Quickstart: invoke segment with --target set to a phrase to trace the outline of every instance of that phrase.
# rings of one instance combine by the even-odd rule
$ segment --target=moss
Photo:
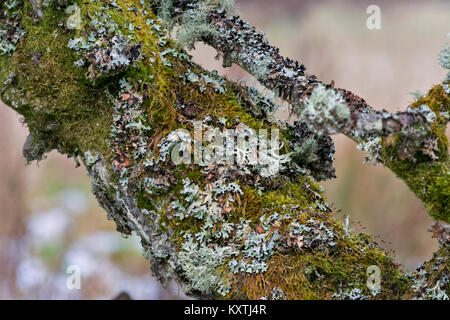
[[[148,196],[145,192],[140,192],[135,195],[137,207],[141,209],[145,209],[151,211],[151,210],[155,210],[156,208],[154,204],[154,201],[151,201]]]
[[[192,235],[201,230],[205,222],[194,218],[174,219],[173,200],[183,201],[184,178],[205,190],[210,182],[202,167],[186,164],[175,167],[167,159],[146,170],[144,163],[150,156],[159,157],[159,142],[176,128],[190,128],[192,119],[203,119],[207,114],[215,119],[226,118],[230,125],[241,122],[254,129],[266,128],[270,126],[267,120],[255,118],[246,106],[241,105],[238,91],[228,82],[224,81],[222,90],[200,77],[197,82],[185,81],[186,74],[191,73],[214,76],[193,63],[181,52],[174,50],[175,46],[160,29],[158,20],[141,1],[116,0],[117,6],[108,5],[105,1],[77,1],[83,16],[81,30],[67,31],[58,24],[68,16],[54,5],[45,9],[43,19],[38,23],[32,22],[30,17],[24,17],[23,24],[28,33],[11,57],[0,56],[0,80],[4,81],[12,70],[16,75],[13,85],[8,85],[2,92],[2,98],[24,116],[25,120],[33,134],[40,139],[50,142],[52,147],[71,155],[90,151],[101,154],[108,166],[111,185],[97,192],[115,207],[123,196],[118,190],[133,198],[142,215],[146,211],[157,214],[160,229],[169,233],[172,243],[179,253],[186,244],[185,234]],[[242,187],[242,192],[225,192],[224,198],[233,197],[234,202],[221,213],[224,223],[231,223],[244,228],[256,238],[265,231],[258,230],[258,224],[266,223],[268,238],[280,233],[278,253],[267,254],[269,268],[267,272],[231,272],[226,258],[217,269],[217,273],[232,285],[227,297],[260,298],[264,295],[268,296],[274,287],[280,287],[289,298],[330,298],[338,289],[359,288],[368,294],[365,285],[366,267],[375,263],[383,269],[383,289],[379,297],[387,297],[390,291],[395,298],[401,295],[407,282],[394,263],[365,236],[359,237],[349,235],[331,215],[319,186],[297,172],[288,171],[267,180],[258,188],[253,177],[236,178],[234,182]],[[91,30],[89,15],[103,14],[117,25],[118,31],[131,43],[141,45],[141,57],[127,67],[91,77],[88,66],[79,67],[74,64],[80,57],[66,45],[74,37],[88,36]],[[136,110],[142,112],[145,122],[151,129],[145,132],[135,132],[122,139],[113,136],[113,116],[118,116],[112,97],[117,99],[124,90],[121,85],[125,80],[129,82],[128,92],[143,97]],[[286,243],[293,219],[298,223],[307,223],[311,219],[333,231],[333,243],[329,243],[329,248],[294,248]],[[116,153],[133,150],[133,135],[146,137],[146,158],[129,155],[129,162],[117,169],[111,164]],[[122,211],[114,216],[121,232],[129,234],[131,229]],[[166,178],[155,191],[145,189],[145,178]],[[443,193],[437,189],[448,186],[444,180],[431,185],[430,193],[440,198]],[[268,215],[277,214],[290,216],[277,224],[262,220]],[[222,248],[232,242],[226,236],[209,243],[216,248]],[[181,265],[186,272],[177,279],[182,283],[188,273],[193,278],[196,273],[191,266]],[[195,287],[207,284],[206,291],[216,297],[218,292],[211,292],[211,278]],[[293,137],[282,129],[281,140],[285,141]],[[28,1],[24,9],[27,13],[31,8]],[[219,222],[211,227],[215,233]],[[284,152],[290,152],[286,142]],[[202,251],[209,251],[202,243]],[[182,106],[188,106],[190,110],[183,110]],[[409,171],[410,167],[398,171]],[[248,224],[241,223],[250,220]]]
[[[3,100],[12,105],[23,100],[27,101],[16,110],[24,116],[30,131],[43,140],[53,141],[53,147],[60,149],[63,153],[72,154],[80,153],[90,149],[98,150],[107,154],[107,141],[109,137],[110,109],[110,104],[102,88],[94,88],[88,84],[82,72],[74,66],[71,54],[66,46],[70,36],[58,27],[58,22],[64,18],[64,12],[53,7],[45,10],[45,16],[39,24],[33,23],[28,15],[23,16],[23,23],[27,31],[27,36],[20,43],[12,58],[1,57],[1,75],[7,75],[12,70],[16,74],[14,86],[21,91],[6,89],[2,94]],[[24,12],[30,11],[30,3],[26,1]]]
[[[436,282],[446,277],[447,281],[443,289],[447,292],[446,293],[450,298],[450,282],[448,278],[450,271],[450,247],[446,246],[442,246],[438,251],[434,253],[432,259],[425,263],[424,269],[429,276],[428,282],[431,283],[430,287],[435,286]]]
[[[450,296],[450,283],[449,279],[450,265],[450,248],[447,246],[442,246],[438,251],[434,253],[431,259],[425,263],[417,267],[418,273],[409,275],[410,282],[407,288],[407,291],[404,296],[405,299],[444,299],[443,295]]]
[[[437,115],[437,119],[432,125],[432,133],[438,140],[439,160],[433,161],[427,156],[420,153],[416,154],[414,161],[409,159],[403,160],[399,159],[398,153],[400,141],[397,136],[389,137],[384,139],[382,153],[385,160],[384,164],[388,167],[400,178],[406,182],[409,187],[423,202],[430,215],[433,219],[450,222],[450,163],[448,153],[448,141],[445,133],[447,120],[442,112],[448,112],[450,107],[450,98],[440,84],[432,88],[425,97],[421,98],[410,106],[413,108],[417,108],[424,104],[428,105]]]

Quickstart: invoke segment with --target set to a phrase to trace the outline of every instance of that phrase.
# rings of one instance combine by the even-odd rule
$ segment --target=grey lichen
[[[375,165],[379,162],[382,162],[381,150],[382,148],[381,141],[382,141],[380,137],[376,137],[372,138],[369,138],[364,141],[362,141],[357,145],[357,149],[361,150],[366,152],[367,154],[365,158],[365,162],[366,164]]]
[[[143,97],[133,90],[132,86],[128,83],[126,79],[121,79],[120,84],[121,90],[116,98],[111,97],[114,107],[114,113],[113,120],[114,124],[111,128],[111,139],[112,147],[117,151],[113,160],[113,166],[117,171],[122,172],[123,177],[127,171],[127,167],[131,164],[131,160],[136,161],[140,161],[146,158],[151,152],[148,147],[148,138],[145,138],[145,133],[151,130],[145,115],[145,110],[142,105],[143,101]],[[128,146],[122,147],[122,143],[131,137],[134,137],[131,142],[131,148]],[[127,179],[124,176],[124,181]]]
[[[301,250],[303,248],[307,248],[319,250],[321,252],[327,252],[336,246],[337,236],[335,232],[325,223],[316,221],[310,218],[305,224],[300,224],[295,222],[291,223],[291,227],[290,236],[288,244],[297,248]]]
[[[84,154],[84,161],[86,165],[86,166],[91,167],[98,161],[99,161],[99,157],[100,157],[98,153],[94,153],[94,154],[90,151],[86,151]]]
[[[207,23],[205,11],[196,9],[197,10],[188,10],[183,16],[176,34],[176,38],[177,42],[181,48],[193,49],[196,42],[203,38],[212,37],[217,37],[218,32],[214,29]]]
[[[421,154],[426,155],[433,160],[439,160],[439,152],[437,140],[438,138],[432,134],[432,125],[437,118],[436,113],[431,110],[429,106],[424,104],[417,108],[408,108],[405,113],[405,116],[410,116],[423,119],[421,126],[412,126],[404,128],[399,134],[400,141],[399,146],[399,156],[401,160],[409,159],[414,162],[417,161],[416,156],[417,151]]]
[[[289,141],[290,146],[293,150],[292,157],[293,161],[301,167],[307,170],[309,174],[319,181],[329,179],[335,177],[335,169],[333,165],[335,149],[333,141],[328,135],[318,135],[308,127],[308,124],[304,121],[297,121],[292,125],[287,126],[289,130],[294,133],[294,138]]]
[[[443,277],[437,281],[434,287],[426,289],[426,293],[425,296],[430,299],[433,300],[450,300],[449,296],[447,294],[443,289],[449,282],[449,276],[445,276],[447,277]]]
[[[449,300],[450,285],[449,262],[449,256],[440,256],[435,253],[432,260],[426,264],[417,266],[417,273],[409,275],[413,281],[411,288],[414,295],[414,299],[424,300]],[[448,244],[441,242],[441,248],[445,249]],[[435,233],[436,229],[432,232]]]
[[[354,289],[345,290],[341,290],[337,293],[333,295],[333,298],[341,300],[366,300],[370,297],[366,295],[365,295],[361,289],[357,288],[352,288]]]
[[[442,49],[438,57],[438,61],[441,66],[446,69],[450,70],[450,43],[449,44],[448,41]],[[446,36],[450,39],[450,33]]]
[[[44,16],[44,14],[42,10],[43,2],[43,0],[30,0],[29,2],[31,3],[32,9],[32,15],[34,22],[39,22]]]
[[[238,97],[239,97],[241,103],[245,106],[247,111],[257,118],[265,119],[271,123],[277,123],[283,125],[283,120],[278,119],[274,114],[278,111],[282,111],[286,110],[277,97],[274,93],[268,90],[263,90],[243,84],[245,90],[240,90]]]
[[[182,246],[182,250],[179,254],[179,262],[181,265],[185,275],[189,280],[183,289],[187,292],[193,293],[198,292],[204,295],[209,295],[213,296],[216,291],[221,295],[225,295],[229,292],[230,288],[229,284],[225,283],[225,277],[220,275],[219,269],[233,253],[233,248],[227,246],[223,247],[209,247],[188,235]]]
[[[271,293],[268,297],[262,297],[261,300],[286,300],[287,296],[286,295],[281,288],[277,287],[273,287],[275,288],[272,288]]]
[[[185,82],[198,83],[201,92],[204,92],[206,90],[206,86],[209,85],[213,86],[215,91],[219,93],[224,93],[225,91],[224,87],[225,83],[224,79],[219,76],[215,70],[209,74],[197,74],[189,70],[186,74],[183,79]]]

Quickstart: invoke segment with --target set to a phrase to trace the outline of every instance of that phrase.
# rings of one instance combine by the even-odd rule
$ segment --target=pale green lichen
[[[81,67],[85,65],[86,61],[90,61],[87,72],[88,78],[93,79],[98,78],[108,73],[117,73],[123,70],[129,66],[135,64],[137,60],[141,58],[140,45],[133,42],[132,37],[123,35],[118,23],[111,19],[109,15],[105,13],[100,14],[98,11],[94,14],[89,13],[88,18],[90,31],[89,36],[81,36],[70,39],[68,43],[69,48],[75,50],[79,58],[75,65]],[[111,9],[110,5],[104,4],[104,10]]]
[[[439,279],[436,283],[434,287],[427,289],[426,290],[426,297],[432,300],[450,300],[448,295],[447,294],[443,289],[443,287],[447,285],[449,281],[449,277],[447,275],[447,277]]]
[[[189,70],[186,74],[184,78],[184,81],[188,81],[192,83],[198,83],[201,92],[205,92],[207,84],[208,85],[212,85],[214,87],[216,92],[223,94],[225,91],[224,87],[225,85],[223,78],[219,77],[216,71],[212,72],[209,74],[197,74]]]
[[[107,81],[93,84],[85,78],[88,60],[84,66],[74,50],[67,48],[68,39],[90,36],[82,31],[62,30],[58,23],[68,15],[52,6],[45,10],[44,18],[36,25],[27,20],[27,31],[32,31],[14,55],[14,62],[1,60],[2,82],[11,70],[18,72],[17,79],[8,84],[7,92],[25,116],[32,130],[38,131],[43,127],[53,130],[46,133],[46,137],[54,137],[62,152],[82,155],[93,181],[94,193],[125,236],[134,231],[140,235],[154,275],[165,281],[173,276],[188,293],[202,297],[281,298],[329,298],[339,287],[339,282],[354,283],[365,274],[365,266],[377,262],[383,266],[387,283],[380,294],[384,297],[400,297],[405,290],[405,281],[394,263],[365,236],[349,236],[331,216],[321,190],[306,177],[288,160],[281,171],[267,175],[256,165],[213,166],[184,164],[173,165],[168,157],[174,146],[164,147],[163,139],[179,128],[192,127],[191,119],[206,119],[205,114],[210,114],[208,126],[245,129],[237,135],[243,137],[248,129],[268,128],[269,124],[263,117],[256,120],[246,109],[258,107],[250,101],[245,107],[238,103],[238,91],[226,82],[212,76],[185,59],[181,50],[169,50],[173,45],[155,17],[143,11],[151,10],[139,1],[111,1],[106,2],[88,1],[78,3],[82,12],[96,12],[103,16],[106,3],[112,24],[117,22],[126,39],[142,46],[142,59],[116,70],[125,74],[104,72]],[[195,81],[180,81],[190,70],[205,87],[203,93]],[[30,101],[23,103],[10,87],[13,82]],[[38,66],[30,60],[36,50],[44,52]],[[293,136],[281,133],[279,147]],[[184,112],[193,105],[198,108],[187,117]],[[290,148],[286,143],[282,155],[290,154]],[[54,86],[68,90],[51,90]],[[295,76],[289,69],[285,74]],[[47,112],[35,112],[31,108]],[[233,265],[239,271],[232,272]],[[12,68],[16,63],[21,68]],[[156,163],[162,152],[163,157]]]
[[[176,39],[179,46],[183,48],[192,49],[194,48],[195,43],[205,37],[211,37],[213,38],[217,36],[218,32],[207,23],[205,11],[199,10],[189,10],[183,15],[178,31],[177,29]]]
[[[87,167],[88,166],[93,166],[99,159],[99,155],[98,153],[94,153],[94,154],[90,151],[89,150],[84,153],[84,161]]]
[[[414,278],[411,287],[413,291],[416,295],[415,299],[438,300],[449,300],[449,297],[445,289],[449,287],[450,279],[448,274],[446,274],[441,277],[437,279],[434,285],[430,285],[430,276],[428,272],[422,266],[418,266],[419,272]]]

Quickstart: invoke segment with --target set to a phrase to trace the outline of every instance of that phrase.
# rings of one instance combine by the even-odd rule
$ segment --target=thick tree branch
[[[394,299],[411,298],[444,299],[450,294],[447,230],[445,226],[435,225],[432,232],[440,241],[440,250],[415,274],[402,273],[397,264],[365,234],[356,235],[333,216],[320,188],[308,175],[329,176],[333,148],[328,138],[309,131],[304,121],[289,127],[269,122],[266,116],[277,106],[254,90],[227,81],[193,63],[183,50],[177,49],[159,19],[153,14],[150,6],[138,0],[70,1],[73,6],[66,12],[68,1],[36,1],[9,1],[0,5],[0,97],[12,108],[22,115],[31,133],[23,150],[28,161],[39,160],[50,150],[55,149],[84,163],[93,183],[93,192],[120,232],[126,235],[136,232],[140,237],[154,274],[164,283],[173,277],[187,294],[201,298],[338,299]],[[279,129],[279,152],[269,152],[257,161],[233,162],[212,161],[206,141],[192,145],[189,136],[207,136],[224,129],[234,141],[243,141],[260,129]],[[368,268],[375,266],[381,270],[380,286],[367,286]],[[177,164],[173,156],[192,149],[196,158]],[[240,143],[231,155],[247,154],[252,146]],[[82,25],[76,29],[74,14],[78,14]]]

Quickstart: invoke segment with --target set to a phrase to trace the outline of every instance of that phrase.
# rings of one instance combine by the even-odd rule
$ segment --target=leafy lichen
[[[298,111],[300,118],[305,120],[312,131],[323,135],[333,134],[341,131],[350,121],[350,110],[342,96],[337,92],[328,87],[328,89],[320,83],[312,92],[310,96],[305,101]]]

